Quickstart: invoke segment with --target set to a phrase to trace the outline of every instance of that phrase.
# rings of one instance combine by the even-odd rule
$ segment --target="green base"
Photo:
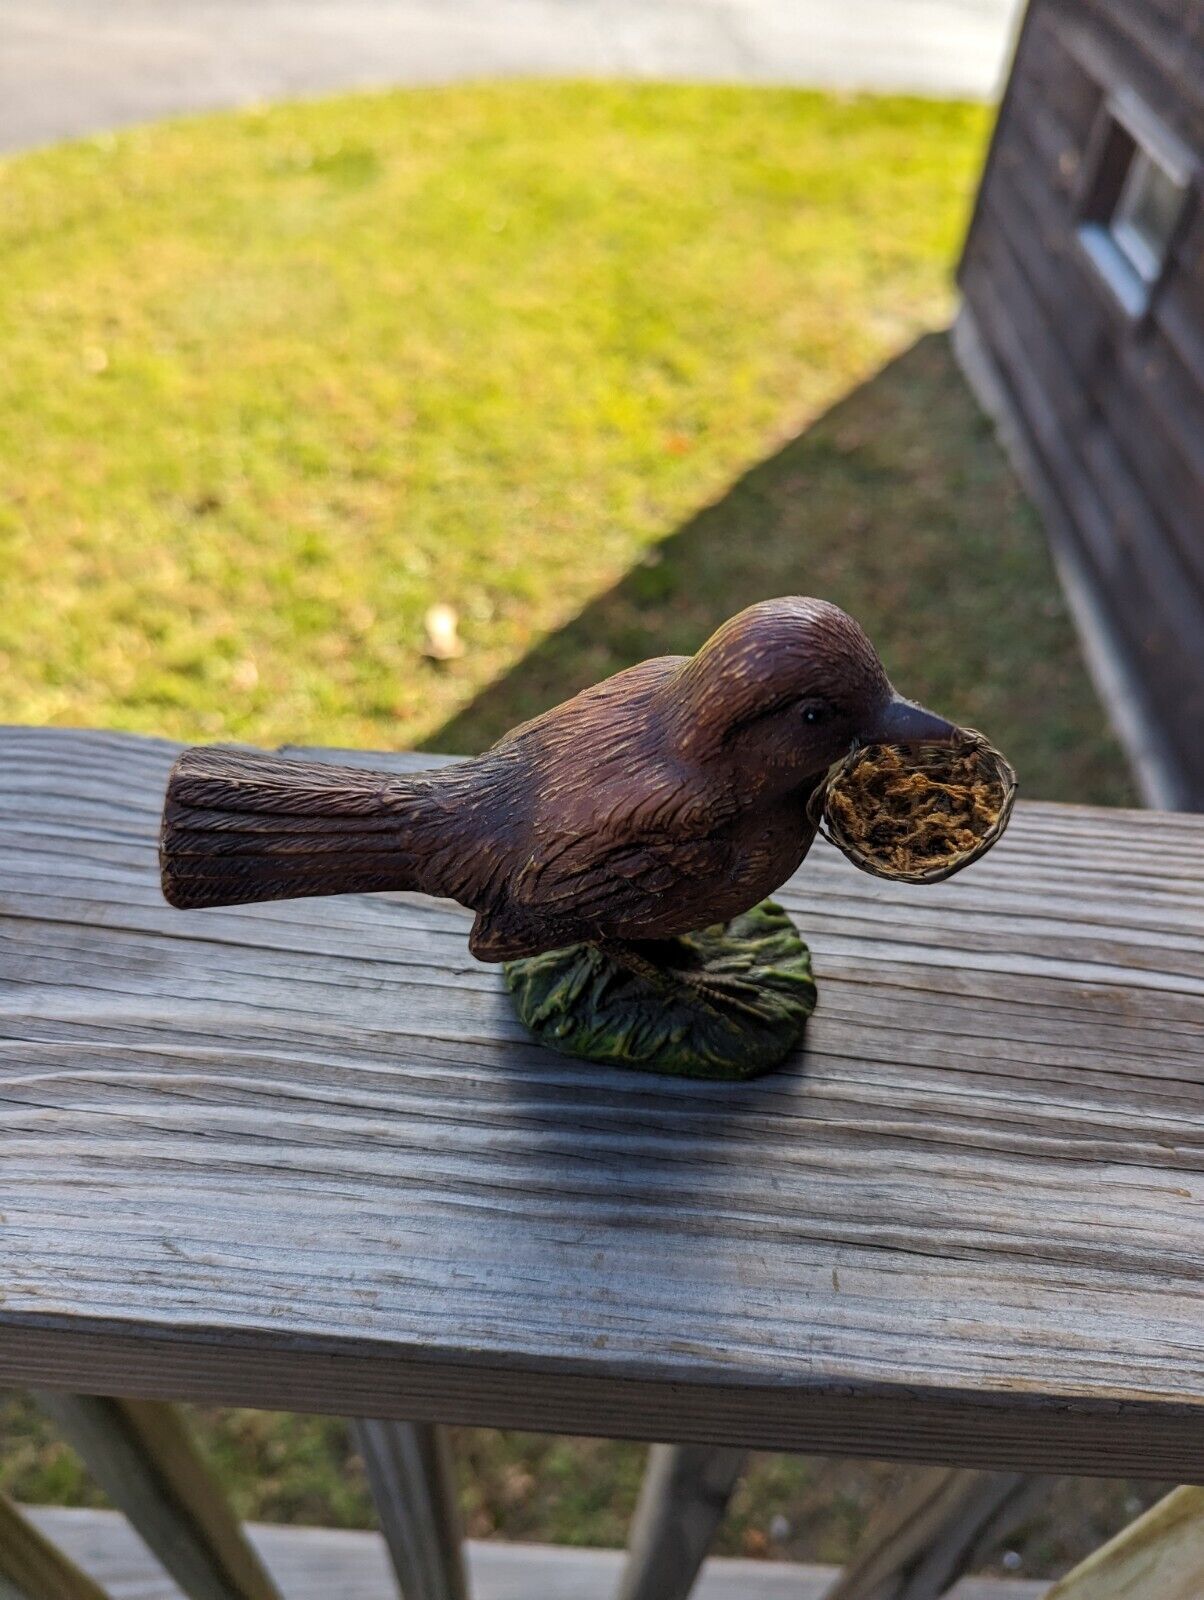
[[[506,963],[502,969],[520,1021],[540,1044],[570,1056],[662,1074],[717,1080],[746,1080],[779,1066],[801,1043],[805,1024],[817,1001],[809,951],[783,909],[771,900],[732,920],[663,944],[672,961],[660,966],[657,980],[634,975],[597,946],[584,944]],[[683,966],[717,980],[742,980],[746,987],[730,997],[711,991],[704,996],[678,975]]]

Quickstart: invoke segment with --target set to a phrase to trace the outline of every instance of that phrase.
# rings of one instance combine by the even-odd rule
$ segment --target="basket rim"
[[[855,742],[841,759],[833,764],[812,793],[807,806],[808,817],[820,835],[861,871],[887,881],[914,884],[933,884],[946,880],[977,860],[996,844],[1010,821],[1019,786],[1015,769],[979,730],[959,727],[957,740],[935,740],[894,743],[875,741],[865,744]],[[952,745],[961,752],[976,751],[989,758],[1004,789],[1004,797],[999,814],[988,830],[970,848],[935,866],[908,871],[882,867],[856,849],[844,836],[828,814],[827,801],[831,786],[869,750],[880,748],[916,751],[946,749]]]

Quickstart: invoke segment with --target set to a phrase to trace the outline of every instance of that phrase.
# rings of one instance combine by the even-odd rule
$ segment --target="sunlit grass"
[[[760,456],[950,309],[949,270],[986,128],[981,107],[761,90],[528,84],[363,96],[151,128],[15,159],[0,167],[0,553],[0,716],[23,721],[103,724],[177,735],[404,745],[421,739]],[[468,654],[444,667],[423,658],[422,614],[436,599],[457,606]]]

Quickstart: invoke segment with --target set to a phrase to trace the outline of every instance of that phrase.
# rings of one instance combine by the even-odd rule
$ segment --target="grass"
[[[571,684],[666,646],[692,648],[733,601],[772,590],[826,592],[861,612],[905,691],[984,725],[1020,766],[1029,794],[1112,800],[1129,792],[1088,685],[1034,524],[944,355],[910,368],[955,435],[944,440],[895,381],[884,418],[873,375],[951,311],[950,271],[988,124],[983,107],[753,89],[523,84],[362,96],[144,129],[14,159],[0,166],[0,428],[7,466],[0,488],[0,719],[120,727],[190,738],[469,748]],[[445,664],[424,657],[423,615],[434,601],[456,606],[467,653]],[[811,439],[806,431],[834,402],[868,384],[864,404]],[[521,665],[592,603],[590,636],[572,630],[524,676]],[[596,604],[632,572],[613,619]],[[899,403],[911,418],[902,434],[890,431]]]
[[[987,730],[1019,766],[1026,794],[1109,802],[1132,798],[1127,776],[1090,689],[1037,526],[949,357],[950,272],[987,129],[981,107],[761,90],[527,84],[358,97],[138,130],[0,163],[0,439],[0,720],[109,726],[200,738],[479,749],[515,721],[603,673],[661,649],[690,649],[735,606],[775,591],[827,593],[865,620],[904,691]],[[644,1453],[633,1445],[458,1431],[470,1531],[580,1543],[621,1543]],[[228,1410],[195,1414],[202,1440],[246,1515],[357,1526],[372,1521],[362,1473],[341,1422]],[[840,1561],[898,1468],[765,1456],[739,1491],[720,1548]],[[1090,1548],[1150,1490],[1062,1481],[1042,1515],[1015,1542],[1027,1571],[1050,1571]],[[0,1486],[33,1501],[88,1503],[98,1492],[25,1400],[0,1400]],[[442,664],[423,655],[423,615],[434,601],[457,608],[467,653]]]
[[[657,650],[689,650],[735,608],[767,595],[804,589],[834,598],[859,617],[880,645],[897,684],[960,722],[986,730],[1015,762],[1025,795],[1113,804],[1131,800],[1130,779],[1087,680],[1039,531],[985,420],[968,397],[945,335],[931,334],[917,342],[746,474],[646,555],[614,586],[546,638],[440,731],[431,744],[461,752],[480,748],[505,728],[613,669]]]

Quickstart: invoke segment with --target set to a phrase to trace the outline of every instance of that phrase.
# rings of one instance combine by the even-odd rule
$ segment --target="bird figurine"
[[[739,927],[801,864],[817,831],[811,799],[833,765],[855,745],[952,740],[955,726],[897,694],[864,630],[838,606],[818,599],[791,597],[755,603],[722,625],[692,657],[662,656],[622,671],[510,731],[482,755],[427,772],[400,775],[227,747],[191,748],[179,758],[169,778],[161,834],[162,893],[183,910],[318,895],[408,890],[452,898],[475,912],[468,948],[481,961],[507,963],[507,977],[537,975],[540,1004],[565,976],[564,952],[573,953],[575,979],[561,997],[571,1007],[585,971],[595,1004],[606,990],[612,1010],[639,1000],[644,1011],[680,1022],[681,1007],[724,1012],[724,1026],[757,1007],[756,967],[689,943],[701,930]]]

